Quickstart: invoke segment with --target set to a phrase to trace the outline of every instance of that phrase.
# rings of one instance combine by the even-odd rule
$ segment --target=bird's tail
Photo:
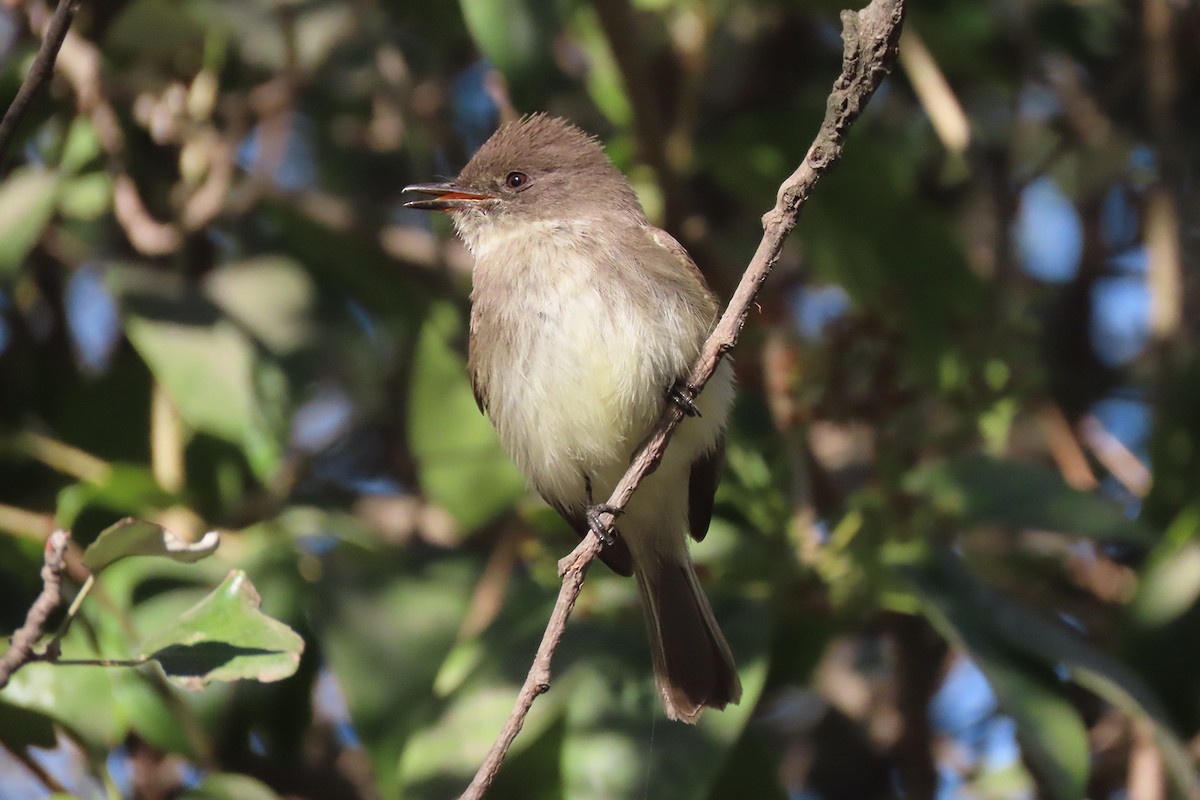
[[[641,592],[650,640],[655,678],[667,716],[672,719],[695,724],[705,707],[721,709],[740,700],[742,689],[729,647],[715,619],[710,605],[699,583],[690,559],[685,552],[681,558],[641,559],[649,563],[637,563],[637,580]]]

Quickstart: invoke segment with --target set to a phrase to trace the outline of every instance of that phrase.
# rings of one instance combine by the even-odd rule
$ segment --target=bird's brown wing
[[[715,494],[724,464],[724,434],[722,434],[713,449],[702,455],[693,462],[688,489],[689,513],[689,525],[692,538],[698,542],[704,539],[711,521]]]
[[[629,577],[633,575],[633,560],[627,544],[615,529],[612,544],[605,544],[599,554],[604,563],[620,576]],[[582,540],[588,533],[589,527],[585,515],[582,510],[576,510],[570,511],[542,495],[546,500],[572,528]]]
[[[476,344],[477,335],[475,318],[472,314],[470,325],[468,344],[468,372],[474,396],[480,412],[486,414],[486,385],[478,368]]]
[[[650,226],[645,227],[652,249],[661,253],[664,249],[672,257],[662,264],[661,270],[656,277],[680,293],[691,307],[703,312],[709,324],[714,324],[717,318],[718,306],[717,298],[709,288],[702,272],[683,246],[672,236],[664,230]],[[649,258],[643,261],[643,266],[654,267],[660,263],[657,259]],[[682,270],[677,268],[683,266]]]

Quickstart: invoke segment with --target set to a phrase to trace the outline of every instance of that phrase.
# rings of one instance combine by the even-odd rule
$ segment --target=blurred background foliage
[[[81,546],[125,514],[154,520],[188,539],[219,528],[221,549],[199,566],[135,558],[103,577],[76,624],[81,646],[104,658],[127,658],[148,621],[170,619],[231,568],[247,571],[270,613],[306,638],[298,673],[279,684],[221,684],[184,694],[153,671],[31,665],[0,699],[0,796],[448,798],[464,788],[508,711],[548,616],[571,532],[525,488],[475,406],[464,370],[469,261],[444,221],[401,209],[401,186],[456,171],[501,120],[544,109],[596,133],[635,185],[651,217],[683,240],[718,291],[727,297],[754,249],[777,186],[803,157],[840,64],[839,0],[114,0],[84,4],[51,83],[24,124],[0,181],[0,631],[15,630],[37,591],[42,542],[54,524],[69,526]],[[660,719],[634,586],[599,567],[592,571],[556,662],[554,688],[538,701],[490,797],[802,798],[951,797],[1156,798],[1194,794],[1200,725],[1200,443],[1196,167],[1200,128],[1200,8],[1188,0],[920,0],[910,8],[898,66],[853,132],[844,160],[817,189],[734,355],[741,389],[711,535],[693,550],[747,685],[743,703],[690,728]],[[11,99],[35,51],[45,0],[0,5],[0,95]]]

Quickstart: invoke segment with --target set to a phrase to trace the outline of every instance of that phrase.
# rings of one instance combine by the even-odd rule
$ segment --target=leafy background
[[[600,136],[654,218],[686,243],[716,289],[727,296],[754,248],[777,185],[804,156],[840,62],[838,2],[687,0],[113,0],[84,4],[54,80],[24,125],[0,181],[0,630],[15,630],[37,591],[42,542],[53,524],[69,526],[81,546],[126,514],[155,521],[189,540],[220,529],[221,549],[197,565],[129,558],[104,573],[72,629],[70,645],[97,658],[127,658],[237,568],[255,582],[264,611],[302,633],[307,647],[291,679],[178,690],[153,669],[29,666],[0,697],[0,796],[256,798],[446,798],[462,790],[509,709],[555,597],[555,562],[574,538],[523,486],[473,402],[464,370],[469,261],[444,222],[399,207],[404,184],[455,171],[503,118],[541,109],[568,117]],[[744,703],[690,728],[660,719],[634,587],[594,569],[557,659],[553,691],[541,698],[490,796],[532,798],[1163,797],[1192,793],[1200,713],[1200,462],[1196,162],[1200,9],[1172,0],[926,0],[911,4],[899,65],[852,134],[845,159],[818,188],[735,354],[741,390],[712,531],[694,553],[744,675]],[[45,8],[0,6],[0,95],[12,97],[36,48],[28,24]]]

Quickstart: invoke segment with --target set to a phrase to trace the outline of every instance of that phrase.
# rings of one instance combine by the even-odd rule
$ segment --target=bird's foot
[[[667,399],[679,407],[687,417],[700,417],[701,413],[696,404],[695,399],[698,394],[698,389],[680,378],[667,389]]]
[[[614,520],[624,513],[623,509],[604,503],[598,504],[594,502],[590,476],[584,475],[584,482],[587,504],[585,515],[589,528],[605,546],[613,546],[616,542],[616,533],[615,528],[610,528],[604,525],[601,518],[604,514],[610,514]]]
[[[590,529],[600,540],[606,546],[613,546],[616,542],[616,534],[615,529],[605,526],[602,520],[602,515],[609,514],[615,519],[624,513],[624,509],[604,503],[588,506],[584,512]]]

